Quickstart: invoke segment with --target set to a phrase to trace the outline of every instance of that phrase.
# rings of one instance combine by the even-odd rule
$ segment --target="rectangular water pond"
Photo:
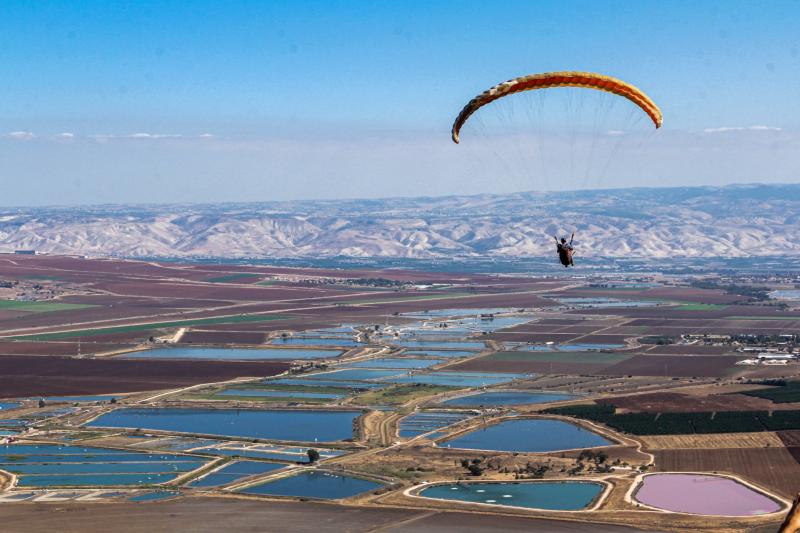
[[[362,413],[358,411],[265,410],[212,409],[152,408],[122,408],[103,415],[86,425],[90,427],[142,428],[190,433],[294,441],[336,441],[352,438],[353,421]]]
[[[180,495],[180,492],[176,491],[165,491],[161,491],[149,492],[142,494],[137,495],[129,498],[128,501],[135,502],[148,502],[157,501],[174,498]]]
[[[702,515],[739,516],[750,516],[778,512],[782,505],[766,495],[731,478],[707,474],[658,473],[645,475],[634,494],[634,499],[646,505],[669,511]]]
[[[60,474],[110,474],[125,473],[129,474],[144,473],[184,473],[198,468],[204,465],[204,461],[196,461],[166,462],[152,462],[86,463],[71,462],[59,463],[21,463],[17,462],[7,463],[0,463],[0,469],[19,475]]]
[[[309,399],[337,399],[345,397],[345,394],[320,393],[296,391],[276,390],[270,390],[263,388],[229,388],[215,394],[215,396],[222,397],[228,396],[239,397],[270,398],[286,398]]]
[[[569,423],[558,420],[542,419],[518,419],[505,421],[472,431],[440,444],[451,448],[516,452],[545,452],[606,446],[613,443],[598,434]]]
[[[634,300],[624,300],[612,298],[598,297],[565,297],[557,299],[560,303],[574,307],[603,309],[608,308],[630,308],[653,307],[661,305],[663,303],[658,301]]]
[[[410,351],[404,352],[404,355],[413,356],[428,356],[448,358],[454,358],[475,356],[479,352],[464,350],[426,350],[424,351]]]
[[[474,387],[489,386],[509,382],[515,379],[521,379],[529,377],[527,374],[520,374],[504,373],[500,374],[492,373],[439,371],[441,372],[423,373],[418,373],[390,379],[389,381],[396,383],[418,383],[459,387]]]
[[[44,399],[46,403],[53,402],[51,403],[62,402],[72,403],[75,402],[100,402],[109,401],[113,399],[120,399],[120,397],[112,395],[89,395],[85,396],[59,396],[45,397]]]
[[[407,348],[422,349],[446,349],[450,348],[457,349],[462,349],[481,350],[485,349],[485,345],[483,342],[471,341],[435,341],[413,340],[401,340],[397,341],[392,341],[391,344]]]
[[[19,475],[19,485],[32,487],[73,486],[139,485],[160,483],[171,480],[182,474],[203,466],[207,462],[198,457],[163,453],[150,454],[111,449],[77,446],[64,446],[48,444],[23,444],[0,447],[0,469]]]
[[[515,405],[521,405],[552,402],[568,400],[575,398],[573,395],[558,393],[530,392],[513,391],[489,391],[460,397],[445,401],[441,404],[451,406],[492,406]]]
[[[520,326],[529,322],[533,322],[535,318],[531,316],[498,316],[500,317],[488,318],[483,318],[477,321],[475,327],[480,331],[496,331],[500,329],[511,328],[515,326]]]
[[[376,370],[356,368],[348,368],[344,369],[329,372],[305,375],[303,379],[314,380],[319,379],[326,380],[357,381],[376,380],[405,374],[403,370],[386,370],[376,369]]]
[[[490,504],[548,510],[573,511],[586,509],[602,492],[604,487],[600,483],[576,481],[565,481],[563,482],[473,482],[435,485],[422,490],[419,495],[428,498],[465,502]]]
[[[237,461],[226,465],[222,468],[193,481],[186,485],[192,487],[214,487],[228,484],[243,478],[279,469],[285,467],[285,464],[273,463],[257,461]]]
[[[182,359],[215,360],[293,360],[333,358],[339,356],[342,352],[337,350],[290,349],[260,348],[249,349],[235,348],[189,347],[177,347],[175,348],[159,348],[131,353],[118,357],[133,359]]]
[[[346,498],[374,490],[384,486],[379,483],[359,478],[335,474],[323,471],[307,471],[299,474],[282,478],[269,482],[244,489],[240,492],[250,494],[328,499],[339,499]]]
[[[410,438],[436,430],[462,421],[472,417],[474,415],[463,413],[455,413],[431,411],[425,412],[420,411],[407,416],[400,420],[399,427],[399,436],[405,438]]]
[[[515,350],[522,351],[547,352],[579,352],[590,351],[611,350],[625,348],[625,344],[597,343],[577,343],[573,344],[538,344],[531,345],[525,344],[517,346]]]
[[[349,337],[289,337],[272,340],[269,344],[273,345],[320,346],[353,347],[366,345],[364,343],[360,343]]]
[[[387,385],[373,382],[355,381],[348,381],[336,379],[322,379],[322,374],[320,377],[315,379],[301,378],[282,378],[267,380],[261,382],[266,385],[286,385],[295,386],[318,387],[329,387],[350,389],[357,390],[362,390],[380,388]]]
[[[33,475],[19,477],[18,486],[23,487],[81,486],[125,486],[152,485],[170,481],[178,476],[170,473],[143,473],[139,474],[103,474],[81,475]]]
[[[21,404],[17,402],[0,402],[0,411],[4,411],[14,409],[20,406]]]
[[[240,457],[255,458],[286,461],[303,463],[308,461],[307,452],[309,448],[305,447],[298,447],[264,444],[258,444],[254,445],[228,445],[224,447],[217,447],[198,450],[198,453],[208,453],[232,457]],[[321,448],[313,446],[319,453],[322,460],[339,456],[345,454],[340,450]]]
[[[368,368],[380,368],[403,369],[418,369],[427,368],[442,363],[444,359],[430,359],[408,358],[394,358],[372,359],[362,361],[348,365],[349,367]]]

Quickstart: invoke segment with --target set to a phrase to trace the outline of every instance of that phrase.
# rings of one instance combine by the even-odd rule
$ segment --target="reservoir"
[[[440,446],[448,446],[453,448],[533,453],[606,446],[613,443],[598,434],[561,420],[539,419],[515,419],[508,420],[473,431],[446,442],[440,443]]]
[[[573,399],[576,396],[560,393],[528,392],[516,391],[492,391],[460,397],[445,401],[442,405],[455,406],[480,406],[484,405],[489,406],[520,405],[553,402]]]
[[[601,483],[574,481],[559,482],[479,482],[455,483],[436,485],[426,488],[418,494],[422,497],[455,501],[562,511],[574,511],[586,509],[602,492],[604,487]]]
[[[635,500],[647,505],[670,511],[705,515],[748,516],[778,512],[782,506],[771,498],[730,478],[714,475],[666,473],[645,475],[634,495]]]
[[[382,484],[364,479],[321,471],[308,471],[296,475],[285,477],[269,482],[244,489],[240,492],[251,494],[329,499],[338,499],[350,497],[382,487]]]
[[[358,411],[267,410],[155,408],[122,408],[103,415],[86,425],[92,427],[143,428],[168,431],[291,441],[338,441],[352,438],[353,421],[362,413]]]

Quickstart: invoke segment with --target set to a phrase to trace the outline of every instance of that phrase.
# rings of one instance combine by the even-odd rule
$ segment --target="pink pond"
[[[706,515],[740,516],[761,515],[781,510],[781,505],[767,496],[731,479],[714,475],[680,474],[667,473],[646,475],[635,494],[635,500],[650,506],[670,511]]]

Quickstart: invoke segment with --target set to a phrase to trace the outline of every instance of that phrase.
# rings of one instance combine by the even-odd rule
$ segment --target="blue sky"
[[[0,7],[0,65],[4,73],[0,91],[0,177],[4,205],[72,203],[271,200],[513,191],[555,186],[529,177],[493,174],[490,162],[478,168],[449,141],[449,128],[456,113],[468,98],[498,81],[533,72],[568,69],[598,71],[630,81],[648,92],[665,112],[665,127],[647,140],[647,150],[628,166],[605,178],[603,186],[713,184],[748,181],[796,182],[799,170],[800,92],[800,2],[513,2],[331,2],[145,2],[9,2]],[[560,180],[558,187],[597,186]]]

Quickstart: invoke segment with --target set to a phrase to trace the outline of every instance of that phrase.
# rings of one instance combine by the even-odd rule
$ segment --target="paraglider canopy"
[[[482,107],[496,100],[515,93],[534,90],[558,87],[571,87],[592,89],[611,93],[626,98],[638,106],[650,117],[656,128],[662,127],[663,119],[662,113],[658,107],[646,94],[636,87],[616,78],[595,73],[575,71],[553,72],[529,75],[512,79],[494,86],[475,97],[461,110],[452,127],[452,140],[458,144],[460,140],[460,131],[462,127],[472,114]]]

